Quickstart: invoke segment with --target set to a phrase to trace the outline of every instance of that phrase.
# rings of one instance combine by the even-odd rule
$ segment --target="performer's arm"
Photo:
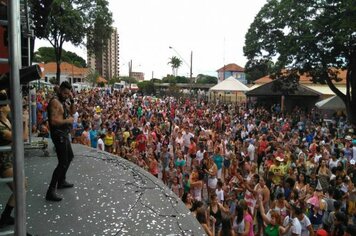
[[[49,107],[51,116],[48,118],[51,120],[51,124],[52,124],[56,126],[60,126],[66,124],[72,124],[74,120],[73,117],[69,117],[65,119],[63,119],[63,109],[62,105],[58,100],[54,99],[50,102]]]

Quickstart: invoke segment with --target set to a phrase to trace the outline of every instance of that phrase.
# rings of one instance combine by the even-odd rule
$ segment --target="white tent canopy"
[[[249,91],[249,88],[245,85],[233,77],[232,76],[226,79],[214,86],[210,88],[210,91],[231,91],[240,91],[242,92]]]
[[[332,110],[345,109],[345,105],[341,98],[337,96],[333,96],[333,97],[328,98],[320,101],[315,104],[319,109],[330,110]]]

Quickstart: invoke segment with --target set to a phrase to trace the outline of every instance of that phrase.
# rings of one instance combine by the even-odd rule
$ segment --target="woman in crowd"
[[[231,218],[226,216],[222,218],[222,222],[221,226],[222,225],[220,230],[218,234],[218,236],[234,236],[236,235],[232,227]]]
[[[321,159],[320,162],[320,166],[318,172],[318,178],[323,189],[325,192],[329,187],[329,183],[331,175],[331,171],[330,170],[327,166],[327,163],[325,159]]]
[[[11,145],[12,141],[12,126],[10,120],[8,119],[10,112],[10,106],[7,104],[0,104],[0,146],[7,146]],[[8,152],[0,152],[0,178],[13,178],[13,168],[12,151]],[[11,214],[15,206],[15,195],[12,193],[8,199],[0,218],[0,228],[15,224],[15,221]],[[23,138],[26,139],[28,138],[28,127],[27,122],[29,118],[27,113],[24,112],[23,117],[24,124],[23,125]],[[0,102],[4,102],[8,99],[7,94],[5,90],[0,90]],[[14,190],[14,183],[9,181],[8,186],[13,193]],[[27,185],[27,181],[25,181],[25,186]]]
[[[276,197],[276,199],[271,205],[271,209],[277,212],[281,217],[283,220],[288,214],[288,212],[290,208],[290,206],[286,200],[285,201],[284,193],[278,193]]]
[[[197,201],[202,201],[202,194],[203,182],[201,178],[201,176],[198,171],[197,166],[196,168],[194,165],[193,170],[190,176],[190,186],[191,192],[193,196],[193,198]]]
[[[253,219],[250,211],[249,210],[248,206],[245,200],[240,200],[239,203],[240,206],[242,207],[243,211],[244,226],[244,230],[241,236],[254,236],[253,223]]]
[[[229,209],[226,209],[219,201],[216,194],[214,193],[212,193],[210,199],[210,204],[207,210],[210,216],[214,217],[215,221],[215,235],[217,235],[217,234],[221,228],[223,214],[225,214],[229,213]]]
[[[193,205],[193,199],[190,193],[188,192],[184,192],[181,198],[182,202],[184,203],[188,210],[189,209],[191,212]]]
[[[213,157],[208,157],[207,166],[205,170],[207,175],[208,175],[208,193],[209,197],[213,192],[214,194],[216,187],[218,179],[217,178],[217,174],[218,170],[217,166],[214,162],[212,158]]]
[[[204,209],[199,209],[197,212],[196,217],[198,221],[202,226],[205,232],[208,236],[213,236],[215,235],[213,230],[211,229],[210,228],[206,211],[202,210]]]
[[[279,212],[274,210],[271,210],[268,217],[265,212],[264,205],[262,202],[261,198],[259,198],[258,203],[259,208],[261,216],[263,220],[263,221],[266,225],[264,232],[264,235],[269,236],[277,236],[282,235],[289,231],[290,227],[291,227],[291,223],[290,222],[286,228],[285,229],[282,225],[282,220],[284,220],[283,216],[281,216]]]
[[[306,174],[304,173],[300,173],[297,178],[297,180],[295,184],[295,189],[297,189],[298,193],[300,198],[305,198],[308,190],[309,186],[306,181]]]
[[[106,151],[110,153],[112,153],[114,150],[115,138],[115,134],[112,130],[112,128],[108,128],[108,131],[106,133],[104,138],[105,150]]]

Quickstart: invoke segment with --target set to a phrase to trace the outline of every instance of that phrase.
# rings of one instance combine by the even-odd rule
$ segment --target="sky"
[[[217,70],[227,64],[234,63],[243,67],[247,61],[243,54],[245,35],[254,18],[267,0],[148,0],[109,0],[109,7],[113,14],[113,26],[118,28],[120,47],[120,76],[128,75],[128,63],[132,59],[132,70],[136,72],[144,72],[146,80],[153,78],[161,78],[173,72],[168,62],[173,55],[184,61],[178,71],[178,75],[189,77],[189,69],[192,64],[193,77],[202,74],[217,76]],[[86,50],[84,46],[75,47],[69,43],[65,43],[63,48],[76,53],[86,60]],[[44,46],[51,46],[47,41],[37,40],[35,44],[35,49]],[[191,64],[191,52],[194,56]]]

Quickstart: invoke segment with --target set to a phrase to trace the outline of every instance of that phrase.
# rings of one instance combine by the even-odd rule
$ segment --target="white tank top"
[[[202,200],[201,195],[201,188],[195,188],[197,187],[193,188],[193,195],[195,200],[200,201]]]

